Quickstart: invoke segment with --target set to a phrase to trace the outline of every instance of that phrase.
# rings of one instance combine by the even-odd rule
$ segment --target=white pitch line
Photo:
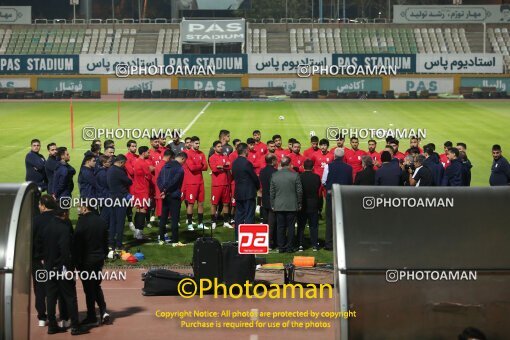
[[[203,113],[205,113],[206,109],[210,106],[211,102],[208,102],[204,107],[194,118],[183,131],[184,136],[186,133],[194,124]]]

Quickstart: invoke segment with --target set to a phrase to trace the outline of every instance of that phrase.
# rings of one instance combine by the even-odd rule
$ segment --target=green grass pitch
[[[187,136],[199,135],[201,139],[201,148],[206,154],[221,128],[231,130],[231,139],[238,138],[245,140],[255,128],[261,130],[264,143],[274,134],[281,134],[285,141],[292,136],[302,142],[302,150],[308,148],[310,131],[314,130],[320,138],[325,137],[326,128],[330,126],[368,128],[405,128],[426,129],[427,135],[422,144],[434,142],[441,154],[443,141],[464,142],[468,144],[468,156],[473,163],[472,186],[487,186],[492,159],[490,146],[501,143],[504,154],[509,147],[510,114],[509,101],[354,101],[217,102],[213,102],[187,132]],[[1,102],[0,107],[0,155],[2,162],[0,169],[0,182],[23,182],[25,177],[24,158],[32,138],[39,138],[42,143],[41,153],[47,157],[45,146],[50,142],[56,142],[58,146],[71,146],[69,102]],[[185,128],[204,107],[207,102],[121,101],[121,128]],[[73,102],[75,117],[75,149],[71,151],[71,164],[78,170],[84,153],[91,143],[82,139],[82,128],[86,126],[109,128],[117,128],[117,102]],[[191,262],[192,246],[177,248],[148,244],[139,247],[146,256],[145,264],[187,264]],[[298,255],[315,255],[320,262],[332,262],[332,253],[322,250],[316,254],[308,250]],[[268,254],[268,262],[290,262],[294,254]],[[215,230],[215,236],[222,241],[233,240],[233,232],[220,227]],[[205,219],[209,220],[210,176],[204,172],[206,184]],[[181,242],[191,242],[202,233],[181,231]],[[117,153],[126,153],[125,140],[115,140]],[[125,239],[129,244],[133,243],[132,234],[126,226]],[[401,140],[400,150],[405,151],[409,144],[409,140]],[[157,237],[157,228],[146,230],[153,238]],[[368,141],[362,139],[359,147],[366,150]],[[324,237],[324,222],[320,223],[320,238]],[[139,140],[137,144],[150,146],[148,140]],[[183,204],[181,227],[183,230],[185,214]],[[378,152],[383,145],[383,141],[378,141]],[[79,196],[76,183],[74,195]],[[285,116],[285,120],[278,120],[279,115]],[[72,219],[76,220],[76,214],[73,210]]]

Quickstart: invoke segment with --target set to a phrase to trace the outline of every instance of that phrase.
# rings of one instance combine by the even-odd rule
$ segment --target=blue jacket
[[[332,184],[350,185],[354,184],[353,183],[353,170],[351,166],[347,164],[340,158],[335,158],[328,166],[328,172],[326,180],[325,187],[328,191],[332,189]]]
[[[97,184],[98,186],[97,193],[97,197],[102,198],[107,198],[109,193],[109,191],[107,181],[107,174],[108,168],[100,167],[96,173]]]
[[[376,171],[375,178],[375,185],[382,186],[397,186],[401,185],[401,179],[402,171],[400,167],[395,165],[395,162],[386,162],[388,163],[383,163],[381,167]]]
[[[49,156],[45,164],[45,172],[48,184],[47,191],[50,194],[54,192],[53,183],[54,173],[59,163],[56,158],[55,156]]]
[[[113,165],[107,170],[107,181],[110,197],[115,198],[126,198],[129,193],[129,189],[132,184],[132,182],[129,178],[126,172],[125,168],[120,167]]]
[[[458,158],[451,161],[449,166],[445,169],[445,171],[442,184],[444,186],[462,186],[462,162]]]
[[[171,160],[163,166],[157,179],[157,183],[159,190],[172,198],[180,199],[181,195],[181,190],[182,184],[184,177],[184,171],[182,166],[175,160]]]
[[[45,158],[41,154],[34,152],[30,151],[26,156],[25,161],[26,171],[26,175],[25,180],[30,181],[36,183],[38,187],[42,188],[42,190],[47,190],[47,183],[45,169]]]
[[[462,165],[462,186],[470,186],[471,180],[471,168],[473,167],[471,163],[467,158],[465,161],[461,161]]]
[[[436,154],[432,154],[425,160],[423,166],[427,167],[431,172],[432,174],[434,186],[441,186],[443,177],[444,175],[444,168],[440,162],[438,156],[437,158]]]
[[[78,180],[80,195],[83,198],[97,198],[99,189],[97,182],[97,179],[94,173],[94,169],[91,169],[85,166],[82,166],[79,173]]]
[[[53,184],[53,193],[57,200],[61,197],[70,197],[74,188],[73,176],[75,175],[76,171],[71,165],[67,163],[63,164],[60,161],[54,173]]]
[[[510,185],[510,166],[508,162],[505,157],[502,157],[496,161],[494,159],[491,169],[491,173],[490,177],[489,182],[491,186],[495,186]]]

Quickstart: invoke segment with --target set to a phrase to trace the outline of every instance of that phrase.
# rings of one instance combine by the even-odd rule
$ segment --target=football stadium
[[[4,161],[0,169],[0,339],[61,339],[76,335],[86,338],[175,336],[187,339],[238,337],[252,340],[282,337],[332,339],[506,339],[509,333],[510,235],[505,211],[510,201],[510,165],[505,157],[508,151],[510,64],[510,4],[505,0],[482,1],[454,0],[248,0],[62,1],[0,1],[0,156]]]

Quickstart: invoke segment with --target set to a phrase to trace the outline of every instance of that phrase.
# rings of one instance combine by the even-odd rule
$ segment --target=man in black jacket
[[[43,244],[42,240],[46,227],[55,216],[54,212],[57,208],[57,204],[54,198],[49,195],[44,195],[40,197],[39,208],[40,214],[34,216],[33,223],[33,249],[32,258],[33,256],[32,267],[33,282],[35,297],[35,306],[38,314],[39,326],[44,327],[47,320],[46,309],[46,286],[45,282],[40,282],[36,276],[37,271],[44,269],[43,262]]]
[[[47,311],[49,324],[48,327],[48,334],[53,334],[67,331],[66,329],[58,326],[56,319],[56,308],[57,298],[61,297],[64,301],[71,320],[71,334],[75,335],[87,333],[79,327],[77,298],[76,293],[74,277],[71,259],[71,232],[68,225],[59,218],[52,218],[46,226],[42,235],[41,243],[42,257],[46,273]],[[41,281],[41,276],[37,278]]]
[[[276,217],[274,212],[271,208],[270,199],[270,185],[271,177],[277,170],[277,165],[278,161],[277,156],[271,153],[265,154],[265,161],[266,165],[261,171],[259,177],[261,185],[262,193],[262,201],[261,212],[263,223],[269,225],[269,248],[274,249],[277,245]]]
[[[26,173],[25,180],[34,182],[38,186],[40,191],[44,191],[47,190],[47,181],[45,171],[45,158],[39,153],[41,145],[40,141],[37,139],[33,139],[31,142],[31,151],[26,155],[25,160]]]
[[[363,155],[365,156],[362,156],[362,164],[363,170],[362,170],[356,174],[356,177],[354,183],[356,185],[374,185],[375,183],[375,173],[373,161],[371,156],[367,155]]]
[[[312,171],[314,166],[314,161],[308,158],[304,163],[304,172],[300,174],[300,177],[303,189],[302,204],[302,208],[298,213],[298,219],[297,237],[299,246],[298,250],[303,252],[304,242],[304,232],[306,223],[309,223],[310,238],[313,251],[317,251],[319,249],[318,238],[318,222],[319,200],[319,192],[321,184],[320,176],[316,174]]]
[[[57,147],[55,143],[51,143],[47,145],[47,149],[49,154],[47,159],[45,163],[45,173],[47,180],[47,191],[50,195],[53,191],[53,180],[54,172],[58,166],[58,162],[56,157],[57,153]]]
[[[169,213],[171,218],[171,223],[172,235],[170,243],[174,246],[179,246],[183,244],[179,242],[178,224],[180,219],[181,196],[181,192],[184,175],[184,170],[182,165],[186,162],[187,156],[186,152],[179,152],[175,157],[175,159],[170,159],[161,170],[157,179],[157,184],[161,193],[162,203],[162,211],[159,223],[159,234],[160,232],[159,244],[163,245],[165,242],[166,225]],[[167,155],[167,151],[165,151],[165,156]]]
[[[129,179],[125,169],[126,157],[122,154],[115,157],[114,162],[107,172],[107,182],[111,198],[115,201],[121,202],[125,199],[130,198],[129,191],[132,181]],[[126,216],[126,207],[121,205],[111,207],[111,212],[109,228],[109,245],[112,249],[122,249],[122,244],[124,227]]]
[[[433,146],[430,144],[426,144],[423,149],[423,154],[426,158],[423,164],[426,167],[431,171],[434,186],[441,186],[442,180],[444,173],[444,168],[441,163],[438,154],[434,152]]]
[[[82,325],[97,324],[97,319],[95,309],[95,303],[97,302],[99,309],[102,324],[109,323],[110,317],[106,310],[106,304],[101,286],[101,272],[104,264],[104,260],[108,253],[108,231],[106,222],[88,205],[86,201],[82,201],[80,208],[80,212],[73,238],[73,259],[77,269],[82,273],[80,274],[86,299],[87,311],[87,316],[81,323]]]
[[[491,174],[489,180],[490,186],[506,186],[510,184],[510,165],[506,158],[502,156],[502,150],[500,145],[496,144],[492,148],[493,163],[491,169]]]
[[[70,158],[69,152],[66,147],[59,147],[57,150],[57,159],[59,162],[56,168],[54,173],[53,184],[53,196],[58,200],[62,197],[71,197],[72,192],[74,188],[73,176],[76,174],[76,170],[69,164]]]
[[[447,153],[447,158],[451,164],[445,169],[442,185],[445,186],[462,186],[462,163],[459,157],[459,151],[457,148],[449,147]]]
[[[97,198],[98,196],[99,188],[95,174],[96,164],[96,157],[92,155],[87,155],[84,159],[84,163],[81,167],[80,172],[78,178],[79,189],[81,198]]]
[[[389,151],[383,151],[381,154],[381,160],[382,164],[380,168],[376,171],[375,178],[375,185],[382,186],[399,186],[401,182],[401,177],[402,171],[399,165],[395,166],[395,164],[392,160],[391,155]]]
[[[240,143],[237,147],[238,157],[233,163],[232,168],[232,172],[233,178],[236,184],[234,195],[236,203],[236,209],[235,222],[236,226],[235,231],[236,239],[237,241],[238,229],[239,224],[245,224],[254,223],[255,215],[255,201],[260,184],[259,180],[250,161],[247,159],[248,151],[248,145],[245,143]]]

